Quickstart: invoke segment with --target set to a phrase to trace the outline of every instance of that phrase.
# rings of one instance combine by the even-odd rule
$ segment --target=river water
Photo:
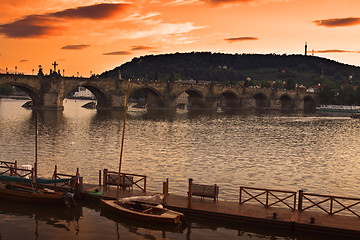
[[[360,162],[357,158],[360,154],[360,121],[346,117],[337,117],[297,114],[284,115],[280,114],[263,114],[201,111],[191,112],[180,110],[176,112],[159,111],[149,111],[130,107],[126,127],[122,172],[147,175],[147,190],[162,192],[162,182],[169,178],[170,186],[169,193],[186,196],[188,179],[193,178],[195,183],[218,184],[220,188],[219,200],[238,201],[240,186],[276,189],[355,197],[359,197],[360,187]],[[310,239],[308,236],[249,226],[222,226],[215,223],[196,220],[191,224],[192,230],[176,231],[145,226],[122,219],[103,216],[96,206],[81,206],[73,212],[51,208],[44,210],[35,206],[25,206],[14,203],[0,202],[0,239],[62,239],[66,237],[76,239],[148,239]],[[98,111],[81,108],[87,101],[65,99],[63,112],[47,111],[39,113],[38,160],[39,176],[51,177],[55,164],[60,173],[74,174],[78,167],[86,183],[98,184],[99,170],[106,169],[117,171],[119,162],[123,112]],[[25,100],[0,99],[0,161],[18,161],[19,165],[34,163],[34,123],[33,112],[21,107]],[[318,239],[322,236],[309,236]]]

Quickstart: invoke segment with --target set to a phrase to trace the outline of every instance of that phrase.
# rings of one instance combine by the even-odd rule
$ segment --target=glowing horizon
[[[234,54],[238,53],[271,54],[304,54],[304,45],[307,41],[309,55],[323,57],[350,65],[360,66],[360,51],[355,40],[360,36],[360,17],[357,12],[360,6],[360,1],[347,0],[340,3],[335,0],[321,0],[317,1],[303,0],[160,0],[117,1],[109,0],[56,0],[52,1],[40,0],[27,1],[23,0],[5,0],[0,6],[3,11],[0,17],[0,72],[4,73],[6,68],[11,72],[17,71],[27,74],[37,73],[38,65],[42,65],[45,73],[49,73],[54,61],[58,62],[58,69],[64,70],[66,76],[78,75],[88,77],[90,73],[99,74],[130,61],[135,57],[180,52],[217,52]]]

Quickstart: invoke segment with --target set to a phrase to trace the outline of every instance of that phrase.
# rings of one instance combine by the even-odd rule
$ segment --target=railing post
[[[243,187],[241,186],[240,185],[239,199],[239,204],[242,204],[242,191]]]
[[[298,211],[302,211],[303,199],[303,190],[299,190],[299,194],[298,205]]]
[[[163,181],[163,196],[164,194],[163,203],[165,205],[167,205],[168,192],[168,188],[169,180],[167,177],[167,179],[164,183]]]
[[[107,186],[107,177],[108,169],[104,169],[103,172],[103,187],[106,188]]]
[[[102,178],[101,174],[101,170],[99,170],[99,183],[98,181],[99,185],[100,187],[102,185],[101,178]]]
[[[266,189],[266,202],[265,207],[267,208],[268,207],[268,203],[269,191],[270,190]]]
[[[147,178],[147,176],[145,176],[144,179],[144,192],[146,192]]]
[[[296,197],[297,193],[295,191],[294,196],[294,202],[293,209],[295,212],[296,208]]]
[[[13,176],[13,172],[14,172],[13,168],[10,164],[10,176]]]
[[[15,164],[15,174],[17,171],[17,161],[16,159],[14,166]]]
[[[192,208],[192,187],[193,179],[191,178],[189,179],[188,194],[188,208]]]
[[[331,196],[330,199],[330,215],[333,215],[333,203],[334,197]]]

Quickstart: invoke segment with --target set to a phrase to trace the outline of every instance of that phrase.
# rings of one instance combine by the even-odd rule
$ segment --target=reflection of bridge
[[[189,95],[188,100],[188,109],[215,109],[219,106],[230,109],[253,110],[251,109],[264,110],[299,111],[315,109],[315,104],[317,100],[317,94],[283,90],[250,88],[243,88],[228,86],[197,84],[170,83],[148,82],[130,82],[112,78],[86,78],[62,77],[56,74],[48,76],[43,76],[4,74],[0,74],[0,86],[11,85],[19,88],[26,92],[31,98],[35,108],[61,110],[63,109],[63,101],[68,93],[81,86],[90,90],[96,97],[98,101],[98,109],[123,109],[126,90],[129,87],[131,94],[141,89],[147,94],[147,108],[153,108],[176,109],[176,99],[185,92]]]

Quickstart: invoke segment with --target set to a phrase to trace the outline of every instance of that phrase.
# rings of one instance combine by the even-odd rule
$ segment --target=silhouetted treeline
[[[222,84],[245,84],[266,86],[275,81],[296,83],[304,85],[308,87],[319,83],[320,79],[324,78],[328,79],[336,85],[342,85],[345,81],[357,86],[360,82],[360,68],[323,58],[312,56],[297,55],[255,54],[228,54],[204,52],[194,52],[190,53],[181,53],[157,55],[150,55],[136,58],[112,70],[103,73],[101,77],[118,77],[120,69],[122,79],[133,79],[145,81],[165,81],[184,80],[211,81]]]

